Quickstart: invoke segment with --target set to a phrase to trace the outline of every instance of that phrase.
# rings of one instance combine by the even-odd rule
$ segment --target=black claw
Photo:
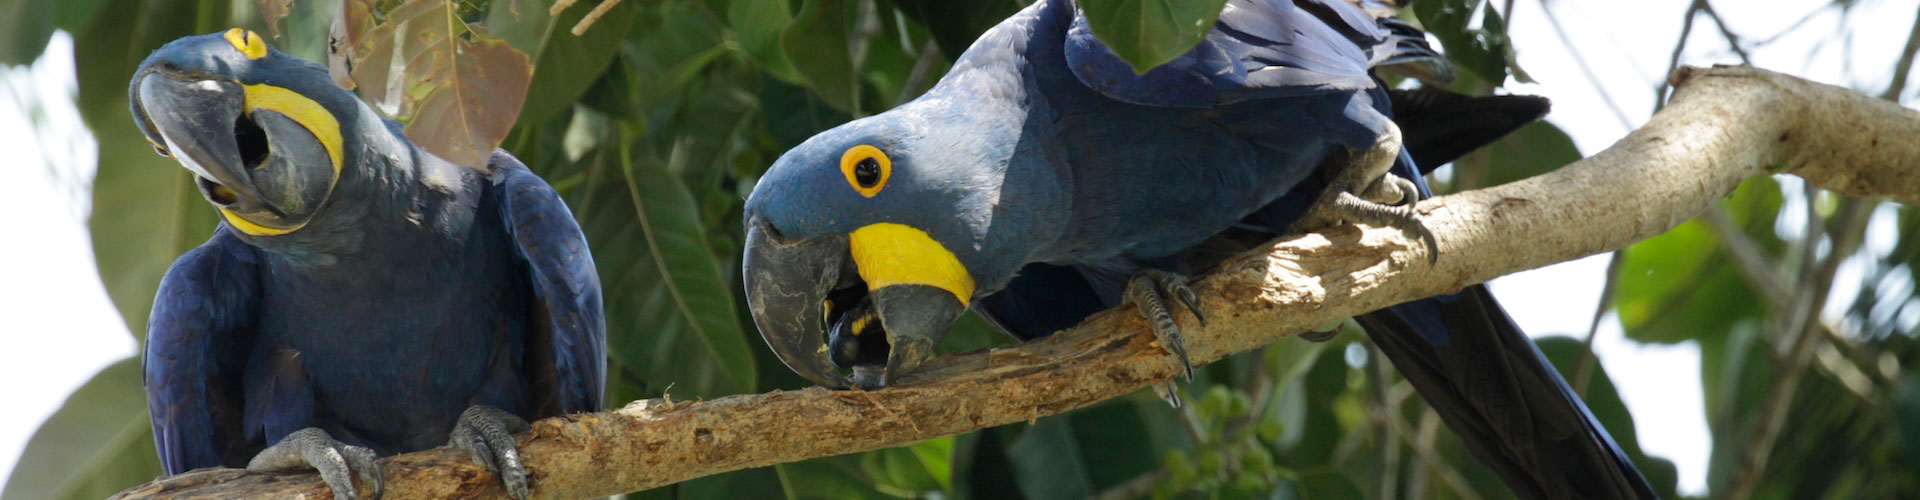
[[[1164,348],[1175,354],[1183,367],[1186,380],[1190,382],[1193,377],[1193,369],[1179,329],[1166,305],[1168,294],[1177,297],[1204,327],[1205,321],[1197,306],[1197,299],[1185,283],[1185,277],[1153,269],[1144,269],[1131,278],[1125,293],[1126,301],[1134,303],[1148,320],[1157,338]]]
[[[463,412],[450,435],[450,445],[468,451],[476,462],[486,467],[500,479],[509,496],[517,500],[525,500],[528,496],[527,474],[517,450],[517,443],[511,434],[529,429],[528,423],[516,415],[487,405],[474,405]]]
[[[367,448],[343,444],[335,440],[325,431],[316,427],[309,427],[289,434],[273,445],[255,455],[247,465],[247,469],[257,471],[281,471],[301,469],[314,469],[328,485],[337,500],[356,500],[360,498],[354,487],[353,478],[357,474],[363,482],[372,487],[371,499],[379,499],[384,493],[383,478],[374,452]]]
[[[1171,380],[1166,382],[1157,384],[1152,386],[1157,396],[1158,396],[1173,407],[1177,409],[1182,407],[1183,403],[1179,396],[1176,385]]]
[[[1330,340],[1336,336],[1339,331],[1336,329],[1324,331],[1311,331],[1300,334],[1298,337],[1309,342],[1324,342]]]

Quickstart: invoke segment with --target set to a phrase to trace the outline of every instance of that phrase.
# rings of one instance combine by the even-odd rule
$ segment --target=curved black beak
[[[135,113],[143,113],[170,153],[176,160],[199,177],[203,194],[212,202],[236,213],[264,212],[283,218],[286,212],[261,195],[251,178],[237,129],[243,122],[245,90],[235,81],[178,76],[158,71],[150,71],[139,76]]]
[[[748,221],[743,269],[748,305],[758,329],[775,354],[791,369],[814,383],[834,389],[849,387],[851,381],[835,367],[830,358],[825,338],[828,293],[840,283],[843,275],[852,273],[847,240],[844,236],[794,240],[784,238],[762,218],[754,217]]]

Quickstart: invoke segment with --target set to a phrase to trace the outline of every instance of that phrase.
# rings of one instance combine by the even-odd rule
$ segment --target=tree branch
[[[1800,175],[1816,186],[1857,196],[1920,201],[1920,142],[1920,113],[1843,89],[1751,68],[1681,69],[1672,77],[1677,89],[1669,106],[1613,147],[1552,173],[1508,184],[1426,200],[1417,207],[1441,244],[1442,258],[1429,267],[1423,245],[1394,230],[1347,226],[1275,240],[1266,250],[1230,259],[1194,285],[1210,327],[1183,322],[1189,355],[1199,364],[1253,349],[1336,320],[1409,300],[1447,293],[1494,277],[1611,250],[1663,232],[1704,211],[1748,177],[1779,171]],[[1069,411],[1169,379],[1178,372],[1175,359],[1156,345],[1140,315],[1125,307],[1097,315],[1075,329],[1014,347],[944,356],[894,387],[872,392],[807,389],[725,397],[703,402],[638,401],[619,410],[543,420],[519,438],[535,498],[583,498],[651,488],[732,470],[901,445]],[[388,498],[460,498],[501,494],[496,481],[466,455],[444,448],[383,459]],[[210,468],[123,491],[119,498],[326,498],[326,487],[312,474],[269,474]]]

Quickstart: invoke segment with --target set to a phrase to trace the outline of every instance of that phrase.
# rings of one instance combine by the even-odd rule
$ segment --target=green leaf
[[[1514,63],[1515,52],[1510,39],[1507,35],[1503,18],[1494,8],[1485,8],[1479,28],[1471,28],[1473,11],[1485,0],[1431,0],[1412,4],[1412,10],[1426,30],[1440,41],[1449,61],[1497,87],[1504,82],[1510,73],[1519,82],[1533,82],[1531,78]]]
[[[36,0],[0,0],[0,64],[19,65],[31,63],[41,55],[55,29],[63,29],[73,33],[85,28],[105,0],[82,0],[60,1]]]
[[[1667,343],[1723,336],[1740,321],[1765,319],[1768,309],[1763,298],[1748,285],[1707,224],[1694,219],[1666,233],[1630,246],[1616,282],[1617,294],[1614,306],[1629,337],[1639,341]],[[1739,228],[1765,250],[1776,252],[1782,245],[1773,233],[1774,219],[1783,200],[1777,183],[1768,177],[1758,177],[1743,183],[1725,203]]]
[[[1020,490],[1030,498],[1085,498],[1159,468],[1161,456],[1180,440],[1181,428],[1172,416],[1172,409],[1156,398],[1143,396],[1118,399],[1069,413],[1041,419],[1013,442],[1008,451]]]
[[[600,198],[581,203],[580,214],[605,285],[611,350],[618,368],[640,375],[657,392],[672,384],[676,396],[711,397],[752,391],[756,372],[730,289],[707,244],[691,193],[657,161],[612,156],[613,177],[603,173],[596,191]]]
[[[895,497],[879,493],[872,485],[872,479],[862,472],[856,461],[866,454],[819,458],[776,465],[774,468],[789,500],[879,500]]]
[[[1226,2],[1222,0],[1083,0],[1080,5],[1095,35],[1111,50],[1137,72],[1143,74],[1154,67],[1172,60],[1192,49],[1213,26]]]
[[[968,2],[957,2],[941,0],[893,0],[893,4],[908,18],[926,27],[948,61],[958,58],[983,32],[1017,12],[1024,6],[1019,0],[976,0]]]
[[[1040,419],[1016,440],[1008,451],[1021,492],[1031,498],[1090,498],[1096,491],[1088,474],[1089,466],[1080,450],[1066,415],[1057,415]]]
[[[95,499],[108,497],[126,488],[149,481],[162,473],[150,428],[139,360],[136,356],[109,365],[69,396],[66,402],[35,432],[0,496],[5,499]]]
[[[547,24],[546,33],[535,58],[532,80],[528,87],[526,101],[518,117],[519,123],[542,123],[557,116],[583,94],[608,68],[624,39],[634,24],[638,2],[621,2],[606,13],[586,32],[578,36],[571,34],[570,29],[592,9],[576,8],[563,11],[560,16],[551,18]]]
[[[1582,158],[1581,154],[1568,135],[1554,124],[1543,121],[1529,124],[1483,148],[1455,162],[1456,190],[1500,185],[1552,171]],[[1470,172],[1478,175],[1478,179],[1466,179]]]
[[[781,41],[782,32],[793,19],[788,0],[731,0],[727,12],[728,22],[741,48],[770,74],[786,82],[797,83],[804,81],[787,56]]]
[[[838,109],[851,112],[859,109],[859,83],[855,74],[856,63],[849,48],[850,28],[854,9],[852,3],[844,0],[806,0],[801,10],[780,36],[786,56],[794,65],[796,70],[821,99]]]

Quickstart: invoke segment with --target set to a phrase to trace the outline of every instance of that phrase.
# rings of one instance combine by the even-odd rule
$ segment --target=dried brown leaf
[[[523,104],[532,69],[527,56],[502,41],[490,38],[484,27],[463,23],[456,2],[441,0],[408,0],[380,15],[373,0],[347,0],[335,25],[336,45],[332,58],[336,73],[344,68],[364,99],[388,117],[407,123],[406,132],[417,145],[447,160],[477,168],[484,166],[495,145],[506,137]]]
[[[288,15],[292,0],[255,0],[256,6],[272,36],[277,39],[281,36],[279,21]]]

